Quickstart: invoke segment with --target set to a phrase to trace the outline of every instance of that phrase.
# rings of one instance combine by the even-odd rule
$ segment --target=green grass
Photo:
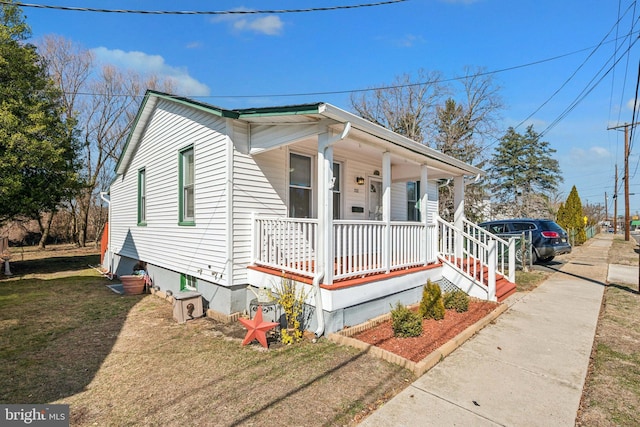
[[[592,359],[591,369],[586,381],[577,425],[586,426],[633,426],[640,425],[640,295],[636,292],[637,284],[610,283],[605,289],[604,302],[600,315]],[[615,237],[609,253],[609,263],[637,265],[636,243]]]
[[[26,260],[16,264],[16,277],[0,279],[0,403],[65,403],[71,406],[71,425],[201,425],[204,418],[221,425],[274,425],[353,425],[355,418],[378,406],[414,380],[413,373],[352,348],[336,345],[325,339],[286,346],[275,345],[267,351],[256,343],[241,347],[238,336],[225,334],[228,329],[206,318],[178,325],[173,318],[171,303],[152,295],[118,296],[106,287],[110,282],[82,264],[92,258],[55,256],[43,260]]]
[[[538,286],[545,280],[549,277],[549,273],[538,271],[528,271],[516,270],[515,281],[516,279],[516,288],[518,292],[525,292],[534,289]]]

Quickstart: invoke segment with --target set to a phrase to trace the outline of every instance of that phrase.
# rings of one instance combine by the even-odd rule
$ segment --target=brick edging
[[[419,362],[414,362],[388,351],[356,339],[351,337],[359,333],[373,327],[380,323],[390,319],[390,313],[375,318],[363,323],[336,333],[329,334],[327,338],[333,342],[342,345],[347,345],[365,351],[374,356],[403,367],[413,372],[417,377],[421,376],[433,367],[478,332],[506,311],[509,307],[505,304],[499,304],[496,308],[484,317],[468,327],[452,339],[441,346]]]

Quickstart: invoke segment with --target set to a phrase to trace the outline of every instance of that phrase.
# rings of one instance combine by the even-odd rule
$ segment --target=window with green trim
[[[180,151],[179,156],[179,225],[195,225],[195,184],[194,161],[194,151],[192,146],[191,146]]]
[[[137,221],[138,225],[146,225],[146,170],[143,168],[138,171],[138,198]]]
[[[180,290],[183,291],[196,291],[197,289],[197,278],[188,275],[182,274],[180,276]]]

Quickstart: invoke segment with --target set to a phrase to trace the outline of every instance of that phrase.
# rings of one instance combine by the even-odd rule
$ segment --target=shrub
[[[415,337],[421,335],[423,330],[422,319],[420,315],[398,302],[395,308],[391,311],[392,323],[392,328],[396,337]]]
[[[445,308],[440,287],[437,284],[433,283],[429,279],[423,290],[422,299],[420,305],[420,315],[424,318],[428,319],[431,318],[437,320],[443,319],[445,315]]]
[[[285,344],[290,344],[298,342],[302,339],[303,335],[300,321],[304,310],[304,306],[307,294],[303,289],[298,290],[294,281],[288,278],[282,277],[280,283],[273,286],[274,293],[270,297],[281,306],[284,312],[286,324],[286,328],[281,328],[281,341]]]
[[[454,291],[446,292],[443,296],[444,303],[445,309],[455,309],[456,312],[461,313],[468,311],[469,305],[469,297],[464,291],[460,290],[456,290]]]

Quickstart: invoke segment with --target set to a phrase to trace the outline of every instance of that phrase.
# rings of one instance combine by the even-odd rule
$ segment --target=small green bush
[[[422,299],[420,305],[420,314],[423,318],[427,319],[431,318],[437,320],[443,319],[445,315],[445,308],[440,287],[437,284],[433,283],[429,279],[423,290]]]
[[[391,310],[392,324],[392,328],[396,337],[415,337],[421,335],[423,330],[422,319],[420,315],[398,302],[395,308]]]
[[[460,313],[467,312],[469,307],[469,297],[464,291],[460,290],[457,290],[444,293],[443,297],[445,309],[455,309],[456,312]]]

